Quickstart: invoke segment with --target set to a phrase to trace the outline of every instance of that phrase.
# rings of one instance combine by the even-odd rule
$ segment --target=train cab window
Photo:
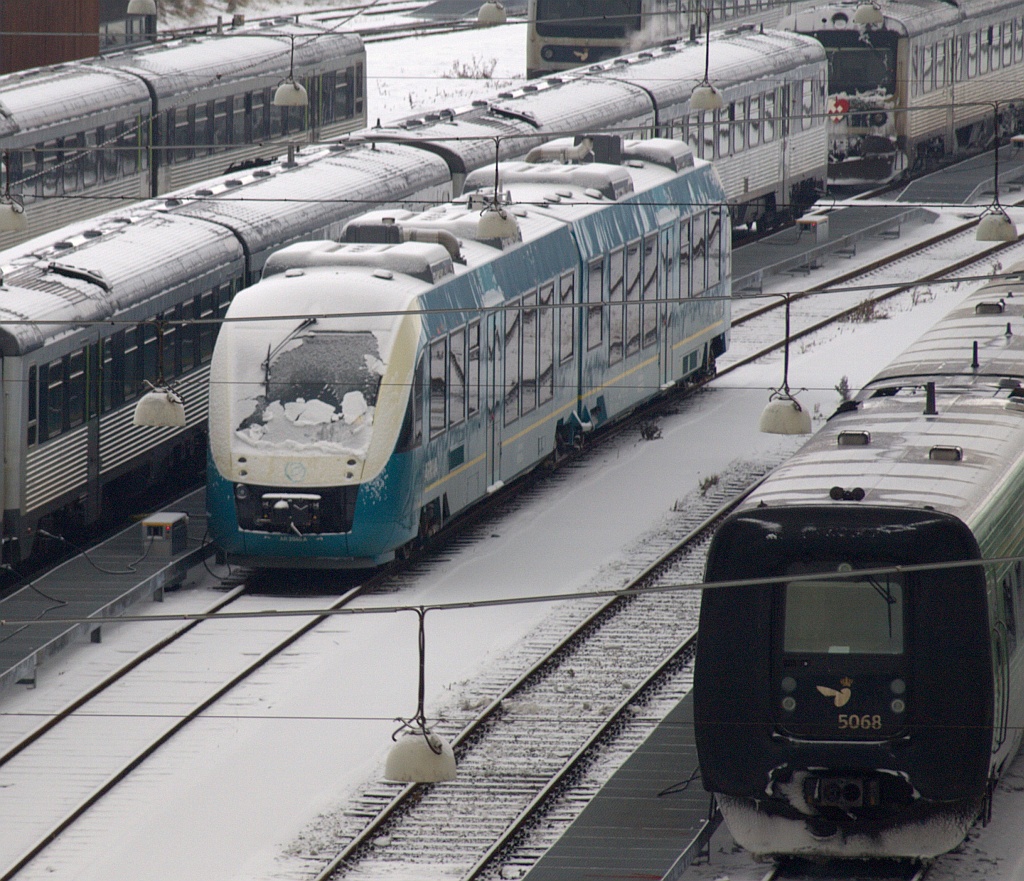
[[[504,420],[506,425],[515,421],[520,416],[521,336],[521,314],[518,301],[505,310],[504,343]]]
[[[815,580],[811,577],[790,581],[785,585],[784,616],[784,650],[788,653],[813,654],[869,654],[898,655],[904,652],[904,588],[899,574],[858,577],[854,571],[849,580]],[[805,575],[797,570],[790,575]]]
[[[521,411],[524,415],[535,410],[537,403],[537,353],[538,335],[537,294],[534,292],[523,297],[522,326],[522,354]]]
[[[470,418],[480,411],[480,367],[481,359],[480,336],[480,324],[478,319],[469,325],[467,343],[468,348],[467,359],[467,404],[468,414]]]
[[[625,345],[625,352],[627,356],[639,351],[642,333],[641,320],[642,267],[640,242],[629,244],[626,250],[626,301],[624,333]]]
[[[448,390],[446,369],[447,365],[447,338],[442,338],[431,343],[429,351],[430,357],[430,393],[429,397],[430,429],[430,438],[435,437],[443,433],[446,427]]]
[[[594,349],[602,343],[603,337],[603,297],[604,275],[604,259],[598,259],[591,262],[588,267],[587,314],[587,343],[588,349]]]
[[[642,344],[645,348],[655,343],[657,339],[657,303],[659,270],[658,251],[658,234],[651,234],[645,238],[643,248],[643,270],[642,311],[641,322]]]
[[[560,363],[564,363],[572,359],[574,352],[574,342],[576,322],[576,313],[573,305],[575,301],[575,274],[569,273],[561,276],[559,284],[559,308],[558,313],[559,355]]]
[[[541,285],[539,299],[538,368],[538,386],[539,404],[544,405],[552,399],[554,394],[554,386],[555,328],[553,302],[555,288],[553,283]]]
[[[693,295],[691,271],[691,257],[690,220],[680,220],[679,229],[679,272],[678,277],[679,285],[678,296],[681,301]]]
[[[448,371],[449,381],[449,400],[450,422],[453,426],[461,423],[465,420],[467,379],[466,366],[466,329],[460,329],[450,334]]]
[[[620,247],[611,252],[609,260],[609,363],[613,364],[621,360],[623,356],[623,332],[624,282],[625,278],[623,262],[626,251]]]

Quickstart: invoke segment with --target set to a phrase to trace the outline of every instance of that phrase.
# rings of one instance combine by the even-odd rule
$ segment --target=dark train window
[[[217,317],[215,309],[215,297],[213,292],[206,292],[199,297],[198,317],[202,322],[198,325],[199,339],[199,358],[202,363],[208,362],[211,358],[217,334],[217,326],[213,320]]]
[[[82,189],[84,136],[81,132],[74,135],[66,137],[64,141],[65,153],[64,180],[65,192],[71,192]]]
[[[40,413],[40,440],[56,437],[64,428],[64,396],[65,392],[64,373],[64,359],[58,359],[41,369],[39,415]]]
[[[520,384],[521,369],[520,362],[521,340],[521,315],[517,302],[505,311],[504,360],[505,387],[504,392],[504,417],[506,425],[519,418]]]
[[[465,354],[466,332],[463,328],[452,333],[450,337],[448,374],[449,378],[450,408],[450,424],[455,425],[462,423],[465,418],[467,380]]]
[[[624,283],[625,279],[623,262],[625,255],[625,249],[620,247],[614,250],[609,256],[609,324],[610,328],[609,337],[609,363],[613,364],[621,360],[623,356],[623,335]]]
[[[32,366],[29,370],[28,383],[28,397],[27,442],[29,446],[35,445],[37,441],[38,399],[38,370],[36,366]]]
[[[143,385],[141,337],[142,329],[140,325],[126,330],[124,336],[123,388],[125,401],[132,400],[138,395]]]
[[[574,353],[574,341],[576,321],[576,314],[573,305],[575,298],[575,274],[569,273],[561,277],[560,283],[558,319],[559,331],[559,345],[560,361],[565,362],[571,359]]]
[[[63,192],[63,155],[61,151],[63,139],[57,139],[38,144],[39,156],[39,162],[36,173],[41,173],[40,182],[37,186],[37,194],[46,197],[53,197]]]
[[[101,412],[107,412],[123,403],[123,354],[124,336],[123,332],[118,332],[102,341],[102,360],[101,371],[102,379],[101,402]]]
[[[640,350],[641,334],[640,316],[641,312],[640,300],[642,289],[642,269],[640,255],[640,243],[634,243],[629,245],[626,252],[626,299],[628,304],[625,310],[625,325],[624,334],[626,355],[630,355]]]
[[[554,283],[549,283],[541,286],[539,304],[538,367],[538,384],[539,404],[543,405],[553,399],[554,389],[554,376],[555,328],[553,304],[554,294]]]
[[[446,378],[447,356],[447,339],[443,338],[430,343],[430,397],[429,401],[430,415],[430,437],[436,437],[446,429],[447,384]]]
[[[859,578],[854,572],[848,581],[816,581],[812,579],[789,582],[785,587],[784,650],[791,653],[830,654],[903,654],[903,584],[898,575],[884,575]]]
[[[588,304],[587,317],[588,349],[594,349],[602,343],[603,337],[603,303],[604,263],[602,258],[589,263],[587,300]]]
[[[86,350],[81,350],[70,355],[68,360],[67,387],[66,395],[67,399],[68,419],[67,423],[70,428],[80,425],[85,421],[87,413],[86,356]]]
[[[479,412],[480,408],[480,326],[479,321],[473,321],[468,328],[468,368],[467,375],[468,381],[467,394],[468,415],[472,416]]]
[[[701,295],[707,286],[707,275],[706,227],[707,219],[706,213],[702,213],[691,218],[692,243],[691,262],[692,292],[694,296]]]
[[[657,315],[658,307],[657,302],[659,267],[657,241],[657,234],[652,234],[645,239],[644,244],[643,267],[643,285],[642,298],[644,302],[642,316],[642,326],[643,346],[647,347],[654,344],[657,339]]]
[[[195,107],[195,144],[197,156],[207,155],[213,152],[213,101],[199,103]]]
[[[93,129],[84,133],[84,149],[79,160],[81,171],[81,185],[85,188],[95,187],[99,180],[100,172],[101,154],[98,148],[99,141],[97,130]]]
[[[123,174],[129,176],[136,174],[140,168],[139,158],[140,146],[138,129],[134,124],[124,123],[118,123],[118,151],[120,155],[119,163]]]
[[[348,115],[359,114],[363,113],[364,91],[365,93],[364,80],[364,70],[362,62],[355,65],[355,73],[353,78],[353,84],[350,90],[352,97],[351,105],[353,109]]]
[[[334,114],[335,100],[335,91],[337,83],[337,73],[332,71],[322,74],[320,78],[320,122],[325,125],[333,122],[335,118]]]
[[[217,151],[223,149],[232,143],[234,131],[233,112],[233,103],[232,98],[228,98],[216,100],[213,104],[212,143]]]

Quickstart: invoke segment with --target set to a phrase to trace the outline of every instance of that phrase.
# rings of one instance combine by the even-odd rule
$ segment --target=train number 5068
[[[880,715],[874,715],[838,714],[838,727],[841,729],[853,729],[876,730],[882,728],[882,719]]]

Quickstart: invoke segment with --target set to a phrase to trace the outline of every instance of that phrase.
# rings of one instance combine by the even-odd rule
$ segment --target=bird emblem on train
[[[840,681],[841,689],[837,690],[827,686],[820,685],[816,686],[818,691],[826,697],[833,698],[835,707],[840,708],[844,706],[849,702],[852,692],[851,687],[853,683],[852,679],[848,677],[843,677]]]

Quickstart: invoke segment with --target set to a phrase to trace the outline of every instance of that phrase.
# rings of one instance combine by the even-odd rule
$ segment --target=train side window
[[[751,98],[749,105],[748,146],[752,148],[759,145],[761,137],[761,107],[762,97],[759,95]]]
[[[157,380],[157,371],[158,353],[156,328],[149,324],[138,325],[139,335],[141,342],[141,367],[142,371],[141,378],[156,385]]]
[[[505,310],[504,365],[505,386],[504,391],[504,420],[506,425],[516,420],[519,415],[521,365],[520,361],[521,316],[518,301]]]
[[[947,45],[944,40],[936,44],[935,77],[937,88],[944,88],[947,84],[947,64],[946,53]]]
[[[806,81],[801,83],[800,96],[801,130],[809,130],[814,124],[814,91],[811,81]]]
[[[164,370],[167,377],[182,375],[184,335],[182,331],[183,305],[179,304],[171,311],[164,314],[164,319],[168,322],[163,329],[164,359]]]
[[[84,135],[80,133],[64,138],[65,162],[63,170],[64,186],[65,192],[73,192],[82,189]]]
[[[259,142],[269,137],[270,129],[270,103],[269,90],[265,89],[260,91],[254,91],[251,96],[252,110],[252,142]]]
[[[689,219],[682,219],[679,225],[679,251],[678,296],[680,300],[685,299],[693,295],[691,268],[692,263],[691,258],[690,223]]]
[[[1012,654],[1016,646],[1016,638],[1017,630],[1015,605],[1011,585],[1009,578],[1004,577],[1002,581],[1002,593],[1004,609],[1005,624],[1007,635],[1007,645],[1008,653]]]
[[[211,359],[217,332],[217,326],[213,321],[216,317],[214,295],[213,291],[201,294],[198,316],[202,323],[198,325],[199,337],[199,356],[202,363],[207,363]]]
[[[543,405],[553,399],[554,387],[555,326],[553,304],[555,286],[552,282],[540,286],[538,354],[538,382],[539,404]]]
[[[86,362],[86,350],[80,350],[71,354],[68,359],[67,380],[66,392],[68,416],[67,425],[72,428],[85,422],[87,411]]]
[[[735,103],[735,117],[733,123],[733,138],[732,149],[734,153],[741,152],[746,149],[747,139],[747,124],[748,117],[746,100],[741,100]]]
[[[640,324],[641,308],[640,302],[642,289],[641,284],[642,280],[641,251],[639,241],[628,245],[626,252],[626,300],[624,336],[625,342],[625,352],[627,356],[639,351],[641,339],[641,328]]]
[[[707,288],[707,266],[706,231],[707,217],[705,212],[691,218],[692,243],[691,262],[692,294],[697,297]]]
[[[81,169],[81,183],[84,188],[90,188],[96,186],[99,180],[101,161],[100,151],[98,147],[100,142],[97,129],[91,129],[84,133],[84,149],[79,161]]]
[[[335,122],[351,118],[353,114],[354,99],[352,86],[353,78],[351,69],[344,71],[339,71],[336,78],[334,89],[333,107]]]
[[[364,107],[364,96],[365,92],[364,81],[364,68],[361,62],[354,65],[354,76],[352,77],[353,85],[349,93],[353,96],[352,105],[352,109],[348,116],[362,114]]]
[[[447,359],[447,338],[442,338],[430,343],[430,396],[429,400],[430,418],[430,438],[435,437],[443,433],[446,427],[447,385],[446,375]]]
[[[40,415],[43,423],[40,427],[40,440],[56,437],[64,428],[64,395],[65,389],[64,378],[65,368],[63,359],[59,359],[49,363],[46,367],[46,380],[40,384]]]
[[[137,326],[124,330],[123,367],[123,401],[130,401],[137,396],[142,385],[141,356],[140,340],[141,336],[141,328]]]
[[[335,92],[337,85],[337,72],[332,71],[321,74],[320,115],[320,120],[322,125],[327,125],[334,122],[335,118],[334,112],[335,108]]]
[[[712,209],[708,214],[707,261],[707,285],[708,289],[718,284],[720,280],[722,225],[721,213],[716,209]]]
[[[194,104],[187,107],[178,109],[175,136],[174,162],[178,163],[190,161],[195,157],[196,128],[196,108]]]
[[[38,370],[37,366],[30,366],[28,377],[28,384],[27,445],[34,446],[37,442],[38,414]]]
[[[921,72],[922,92],[927,93],[933,90],[934,86],[934,46],[927,46],[922,48],[922,68]]]
[[[213,102],[212,139],[215,151],[221,150],[230,144],[233,131],[232,108],[233,110],[232,99],[230,97],[223,99],[219,99]]]
[[[538,344],[537,321],[537,293],[533,292],[523,297],[522,326],[522,371],[521,394],[521,411],[524,415],[535,410],[537,403],[537,348]]]
[[[776,92],[773,90],[765,93],[764,100],[763,142],[767,143],[775,140],[775,122]]]
[[[419,446],[422,442],[423,368],[424,360],[421,352],[415,368],[406,412],[396,445],[395,452],[402,453]]]
[[[643,269],[642,344],[645,348],[657,342],[657,302],[659,265],[657,244],[658,238],[657,233],[647,236],[644,242]]]
[[[61,185],[62,169],[58,162],[58,140],[51,140],[38,145],[39,165],[38,169],[41,174],[41,193],[39,187],[36,191],[44,197],[52,197],[62,190]]]
[[[107,412],[123,403],[123,355],[124,333],[120,331],[103,340],[101,357],[102,361],[101,370],[102,380],[101,403],[101,412]]]
[[[118,139],[119,165],[124,176],[133,176],[139,169],[139,146],[138,129],[133,123],[118,123]]]
[[[208,155],[214,153],[214,133],[215,113],[214,106],[215,102],[213,100],[196,104],[196,120],[195,124],[196,144],[196,151],[198,156]]]
[[[1014,61],[1019,62],[1024,61],[1024,19],[1013,19],[1013,35],[1012,40],[1014,48]]]
[[[1002,40],[1002,67],[1008,67],[1012,65],[1013,57],[1013,22],[1004,22],[1000,28]]]
[[[448,364],[450,422],[453,426],[461,423],[465,420],[467,379],[465,354],[466,338],[466,329],[460,329],[451,333],[449,347],[449,366]]]
[[[576,322],[576,312],[574,307],[575,297],[575,277],[573,273],[568,273],[560,277],[558,318],[559,330],[559,352],[560,364],[572,359],[574,352],[574,341]]]
[[[480,339],[480,325],[479,320],[475,320],[468,326],[467,395],[468,415],[471,417],[478,413],[480,408],[480,364],[481,360]]]
[[[702,131],[702,121],[695,112],[687,118],[685,129],[685,140],[694,155],[700,156],[703,148]]]
[[[588,267],[587,314],[587,348],[591,350],[601,345],[603,339],[603,298],[604,276],[604,262],[601,258],[591,262]]]
[[[624,273],[623,263],[625,254],[624,248],[620,247],[611,252],[609,259],[609,363],[613,364],[621,360],[623,356],[623,345]]]

